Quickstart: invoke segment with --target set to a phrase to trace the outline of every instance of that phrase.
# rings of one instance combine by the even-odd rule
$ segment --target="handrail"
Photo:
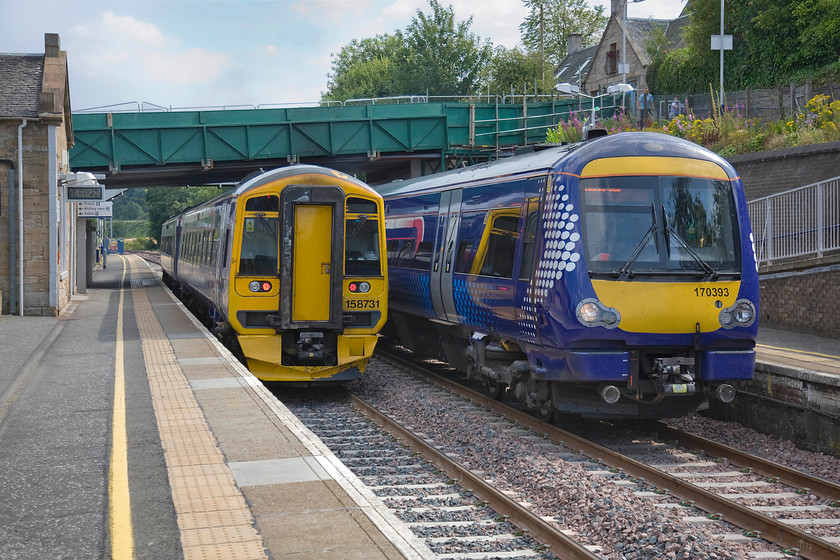
[[[758,198],[748,202],[749,211],[756,248],[756,258],[760,264],[771,264],[773,260],[810,255],[821,257],[827,251],[840,250],[840,176],[780,193]]]

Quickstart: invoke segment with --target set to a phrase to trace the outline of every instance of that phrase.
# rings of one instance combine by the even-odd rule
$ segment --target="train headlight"
[[[371,290],[371,285],[365,281],[360,282],[351,282],[348,287],[348,288],[351,293],[367,293]]]
[[[594,299],[587,299],[580,302],[576,311],[577,316],[580,322],[586,326],[595,327],[616,328],[620,322],[620,315],[616,309],[607,307],[600,302]]]
[[[737,327],[748,327],[755,321],[756,315],[755,305],[750,300],[741,299],[736,301],[732,307],[722,309],[719,315],[719,320],[723,328],[729,329]]]
[[[258,293],[263,292],[267,292],[271,291],[272,287],[271,283],[267,281],[253,281],[249,283],[249,288],[251,292]]]

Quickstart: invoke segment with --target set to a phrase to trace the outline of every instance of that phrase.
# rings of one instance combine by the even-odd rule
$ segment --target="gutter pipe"
[[[23,118],[22,123],[18,128],[18,193],[19,243],[19,298],[18,303],[20,317],[24,316],[24,229],[23,206],[23,142],[22,129],[27,126],[27,119]]]

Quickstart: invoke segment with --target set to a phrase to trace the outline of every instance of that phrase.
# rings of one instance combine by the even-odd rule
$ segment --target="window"
[[[479,254],[472,268],[472,272],[482,275],[506,278],[512,278],[519,220],[519,210],[505,210],[506,214],[499,214],[493,217],[489,231],[481,243],[486,244],[483,250],[479,248]]]
[[[370,219],[367,214],[352,218],[347,218],[345,226],[345,262],[344,275],[349,276],[381,276],[378,223],[378,219]]]
[[[702,273],[710,267],[721,272],[740,272],[740,258],[738,224],[731,184],[726,181],[690,177],[655,176],[651,177],[610,177],[581,180],[583,241],[590,272],[613,274],[627,268],[638,274],[678,272]]]
[[[530,280],[532,276],[535,247],[536,234],[539,223],[539,198],[528,201],[526,221],[523,242],[523,248],[520,267],[519,278],[523,280]]]
[[[609,50],[607,53],[607,58],[605,70],[607,74],[616,74],[618,71],[618,57],[619,53],[617,49],[617,43],[611,43]]]
[[[239,274],[249,276],[276,276],[278,272],[278,242],[277,237],[279,221],[277,217],[251,216],[246,216],[243,221],[243,226],[239,268]]]

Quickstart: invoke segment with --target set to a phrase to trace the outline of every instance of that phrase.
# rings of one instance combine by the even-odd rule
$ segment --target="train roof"
[[[371,192],[372,194],[376,194],[375,190],[365,183],[345,173],[319,166],[313,165],[297,164],[273,169],[268,171],[261,170],[253,172],[237,183],[233,190],[188,208],[166,220],[163,225],[177,220],[188,214],[196,212],[206,208],[212,207],[229,198],[240,196],[248,191],[273,181],[299,175],[307,175],[316,174],[339,179],[352,183]]]
[[[599,158],[630,156],[646,156],[679,157],[712,161],[721,166],[734,180],[737,176],[729,163],[718,155],[690,141],[660,133],[644,132],[626,132],[596,138],[583,142],[544,149],[532,153],[501,159],[495,161],[418,178],[397,181],[374,187],[385,198],[464,185],[502,177],[527,176],[550,171],[562,160],[568,160],[568,168],[582,168],[585,163]]]

